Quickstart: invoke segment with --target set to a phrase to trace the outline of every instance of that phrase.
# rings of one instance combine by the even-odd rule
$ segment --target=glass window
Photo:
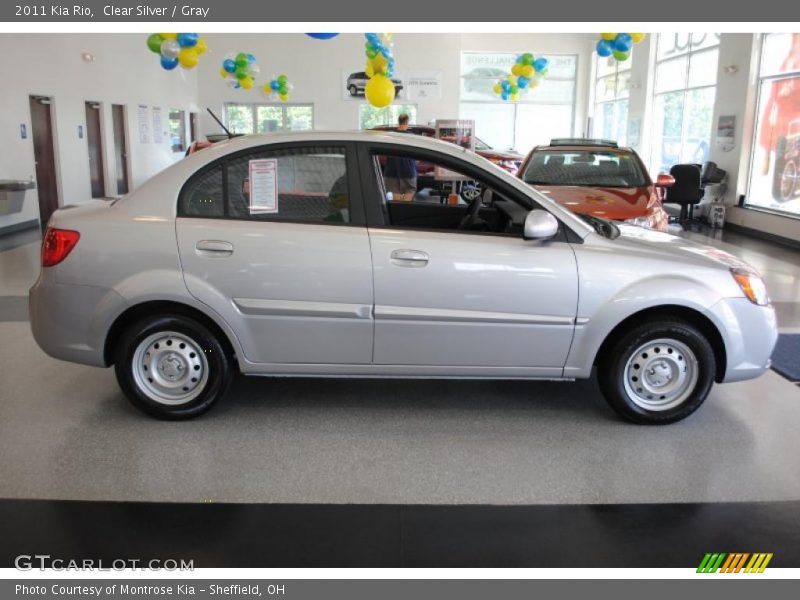
[[[757,118],[746,205],[760,208],[791,216],[800,216],[800,33],[765,34],[762,41]]]
[[[185,151],[186,129],[185,118],[185,114],[183,110],[175,109],[170,109],[169,116],[169,126],[172,151],[175,152],[181,152]]]
[[[461,76],[459,117],[476,121],[476,134],[495,149],[515,149],[524,154],[537,144],[548,143],[551,137],[568,137],[573,135],[577,69],[577,55],[542,55],[549,60],[548,74],[537,88],[524,93],[518,102],[504,102],[492,90],[498,79],[506,78],[518,54],[506,53],[461,52]]]
[[[377,108],[363,102],[359,107],[359,128],[363,130],[370,129],[381,126],[390,126],[398,124],[398,117],[402,114],[408,114],[411,125],[417,123],[417,106],[413,104],[394,104],[381,108]]]
[[[223,217],[225,212],[224,205],[223,182],[223,166],[219,164],[209,170],[196,175],[190,179],[181,192],[178,211],[181,216],[192,217]]]
[[[314,106],[309,104],[293,104],[282,103],[278,104],[225,104],[225,117],[226,125],[232,133],[243,134],[266,133],[273,132],[307,130],[313,129]]]
[[[650,161],[651,170],[655,172],[667,172],[673,165],[681,163],[701,163],[707,162],[712,132],[713,109],[715,101],[719,48],[719,33],[676,33],[658,35],[654,93],[653,134]]]
[[[627,126],[631,72],[629,62],[620,63],[611,57],[606,58],[597,56],[597,76],[595,88],[595,105],[592,136],[599,138],[612,140],[621,145],[627,145]]]
[[[616,187],[629,188],[646,186],[647,182],[638,160],[631,154],[626,152],[590,150],[584,151],[564,151],[543,149],[535,151],[522,174],[522,179],[527,183],[534,185],[556,186],[569,185],[595,187]]]

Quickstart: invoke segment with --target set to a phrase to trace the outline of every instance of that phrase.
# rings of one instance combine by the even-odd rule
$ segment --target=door
[[[57,209],[59,205],[56,175],[53,122],[51,111],[51,99],[46,97],[30,96],[29,101],[31,116],[31,132],[34,150],[36,180],[41,226],[44,228],[53,212]]]
[[[522,239],[522,225],[527,214],[526,197],[512,187],[495,187],[491,181],[479,180],[481,170],[465,164],[455,173],[453,160],[442,162],[429,152],[416,158],[446,168],[452,181],[439,179],[429,189],[416,189],[406,167],[390,165],[397,157],[382,149],[379,156],[370,156],[371,172],[404,171],[401,182],[378,176],[371,198],[366,198],[370,215],[370,202],[384,203],[384,209],[376,213],[384,217],[384,226],[374,226],[371,215],[369,231],[374,266],[375,316],[374,363],[388,365],[420,365],[447,373],[490,374],[492,368],[506,368],[505,374],[550,377],[561,376],[573,336],[578,296],[577,262],[570,244],[565,241],[529,242]],[[412,201],[384,201],[387,192],[399,187],[412,188]],[[461,191],[459,203],[452,206],[453,192]]]
[[[210,306],[230,323],[241,342],[247,362],[263,364],[369,364],[372,356],[372,275],[369,240],[363,221],[363,207],[354,174],[352,152],[342,145],[294,146],[269,146],[219,162],[190,178],[180,195],[177,225],[178,246],[187,286],[192,295]]]
[[[127,156],[127,131],[125,113],[125,108],[123,105],[113,104],[112,111],[114,142],[114,151],[117,180],[116,186],[117,190],[117,194],[123,195],[129,193],[129,176]]]
[[[197,141],[198,127],[198,113],[194,112],[190,112],[190,145]]]
[[[89,169],[91,188],[91,193],[93,198],[100,198],[105,197],[105,185],[103,152],[101,130],[101,115],[100,104],[96,102],[85,102],[86,132],[88,147]]]

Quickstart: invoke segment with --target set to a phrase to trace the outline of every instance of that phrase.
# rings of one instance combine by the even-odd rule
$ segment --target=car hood
[[[577,213],[590,215],[612,220],[624,220],[648,215],[648,206],[650,195],[647,187],[621,188],[588,187],[574,186],[555,186],[533,185],[533,187],[572,211]]]

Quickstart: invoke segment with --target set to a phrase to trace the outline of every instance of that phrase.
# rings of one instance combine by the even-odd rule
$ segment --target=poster
[[[257,159],[249,161],[249,176],[250,212],[265,213],[275,213],[279,212],[278,201],[277,159]]]
[[[360,71],[342,70],[341,77],[343,83],[342,88],[342,99],[364,101],[365,99],[364,91],[369,79],[364,71]],[[406,92],[405,77],[396,72],[391,79],[394,84],[395,90],[395,99],[400,100],[406,98]]]
[[[152,107],[152,117],[153,131],[152,135],[154,144],[159,144],[163,143],[163,136],[162,115],[160,107]]]
[[[148,109],[147,105],[138,105],[137,110],[137,118],[139,138],[139,142],[144,144],[149,142],[149,132]]]
[[[728,152],[734,149],[735,141],[735,115],[720,115],[718,121],[716,139],[716,146],[724,152]]]
[[[439,71],[413,71],[408,73],[404,81],[406,91],[405,95],[407,99],[411,101],[433,99],[441,99],[442,95],[442,73]]]
[[[436,129],[435,138],[458,145],[465,149],[474,152],[475,148],[475,120],[455,119],[457,120],[436,120]],[[468,179],[458,173],[446,169],[437,165],[435,169],[434,177],[438,180],[454,181]]]

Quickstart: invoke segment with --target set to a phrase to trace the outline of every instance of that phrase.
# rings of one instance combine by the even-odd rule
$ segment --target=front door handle
[[[426,266],[429,260],[428,254],[422,251],[406,249],[399,249],[391,252],[390,258],[392,263],[398,266],[413,267],[422,267]]]
[[[230,242],[218,240],[201,240],[196,243],[196,250],[199,255],[212,256],[229,256],[233,254],[234,246]]]

